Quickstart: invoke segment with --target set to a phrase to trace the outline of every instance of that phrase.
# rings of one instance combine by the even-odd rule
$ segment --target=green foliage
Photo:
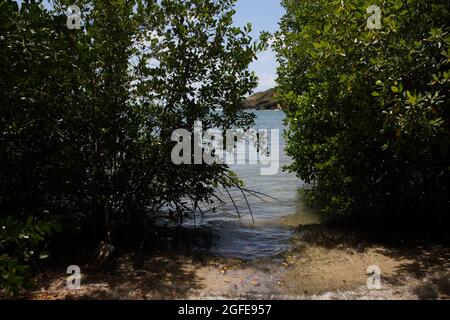
[[[10,215],[5,218],[0,219],[0,249],[2,253],[0,256],[0,287],[6,289],[9,294],[15,294],[22,289],[28,287],[28,283],[26,280],[27,272],[29,268],[27,264],[34,259],[44,259],[48,257],[48,252],[42,251],[44,241],[56,232],[60,231],[60,225],[54,221],[37,221],[32,215],[28,215],[23,221],[20,217]]]
[[[295,159],[289,169],[311,185],[309,192],[310,199],[323,205],[324,211],[346,214],[384,214],[394,217],[402,214],[436,216],[442,218],[450,212],[450,149],[449,62],[450,44],[449,15],[450,3],[446,1],[395,0],[373,1],[283,0],[286,11],[275,44],[279,61],[279,95],[287,106],[288,142],[287,152]],[[367,17],[366,8],[374,4],[381,8],[382,30],[369,30],[366,25]]]
[[[201,120],[205,128],[215,127],[226,128],[250,126],[254,118],[240,109],[241,102],[256,84],[256,76],[246,69],[264,43],[255,44],[249,36],[250,26],[243,30],[232,26],[234,0],[140,1],[112,1],[80,0],[75,3],[82,9],[81,28],[70,30],[66,25],[66,9],[74,1],[49,1],[49,7],[38,1],[24,1],[20,9],[15,1],[0,0],[0,150],[0,218],[18,223],[17,232],[0,240],[8,243],[6,254],[2,255],[2,275],[9,279],[9,287],[22,285],[24,253],[32,251],[35,243],[10,245],[26,230],[32,240],[47,236],[38,222],[31,223],[37,230],[31,232],[22,217],[22,212],[33,212],[31,221],[46,221],[42,212],[52,212],[51,219],[60,220],[68,234],[88,235],[82,239],[96,241],[106,237],[118,242],[126,239],[114,239],[114,231],[126,227],[138,235],[147,221],[162,217],[179,221],[198,208],[200,202],[212,205],[215,185],[235,183],[226,178],[231,175],[226,165],[208,165],[176,166],[171,162],[172,132],[180,128],[192,129],[195,120]],[[223,108],[223,115],[216,112],[216,108]]]

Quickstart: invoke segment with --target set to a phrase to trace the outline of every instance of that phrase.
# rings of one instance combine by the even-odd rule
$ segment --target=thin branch
[[[242,188],[242,190],[246,191],[246,192],[254,195],[255,197],[256,195],[256,194],[264,196],[277,201],[281,202],[281,200],[272,196],[268,195],[264,193],[253,190],[248,189],[246,188]],[[262,198],[258,197],[259,198],[264,201]]]
[[[240,220],[241,216],[238,208],[235,202],[228,189],[224,184],[223,186],[230,198],[232,202],[239,217]]]
[[[245,200],[247,204],[247,206],[250,212],[252,219],[254,225],[255,223],[255,221],[251,207],[246,196],[244,191],[240,186],[238,187],[244,197]]]

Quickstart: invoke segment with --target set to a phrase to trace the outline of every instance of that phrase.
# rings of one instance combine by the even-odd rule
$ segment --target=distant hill
[[[250,96],[245,100],[243,102],[243,106],[245,109],[264,110],[282,110],[281,106],[277,103],[275,95],[275,89],[272,88],[266,91],[256,93]]]

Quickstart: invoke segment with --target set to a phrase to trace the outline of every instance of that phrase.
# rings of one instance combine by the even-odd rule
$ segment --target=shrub
[[[309,199],[323,206],[324,211],[343,214],[407,216],[447,217],[450,210],[450,141],[449,70],[450,54],[449,15],[450,3],[446,1],[395,0],[373,1],[283,0],[286,11],[275,45],[280,63],[278,94],[287,106],[288,142],[287,152],[295,161],[288,168],[309,184]],[[365,11],[371,4],[381,7],[381,30],[369,30],[365,24],[369,15]]]
[[[256,86],[256,76],[246,69],[261,46],[251,41],[249,25],[242,30],[233,26],[234,0],[140,1],[111,1],[81,0],[76,3],[82,9],[80,29],[68,29],[66,9],[73,1],[31,1],[22,1],[20,9],[16,1],[0,0],[0,151],[0,218],[17,223],[6,243],[6,251],[2,258],[2,275],[10,287],[21,286],[24,269],[20,264],[27,261],[20,255],[34,249],[19,247],[21,229],[30,227],[21,216],[23,212],[50,212],[64,225],[66,233],[91,242],[106,239],[120,244],[128,239],[113,236],[115,230],[126,228],[139,236],[149,220],[163,218],[180,221],[205,203],[203,212],[213,207],[214,191],[217,184],[234,184],[227,177],[231,174],[226,164],[177,166],[171,162],[172,132],[180,128],[191,130],[196,120],[200,120],[205,128],[216,127],[224,129],[250,126],[254,117],[240,109],[241,100]],[[41,217],[31,220],[35,230],[28,233],[30,237],[39,239],[47,235],[38,222]],[[224,110],[220,116],[216,111],[217,107]]]
[[[29,283],[26,278],[28,274],[29,264],[36,259],[44,259],[48,257],[48,252],[42,250],[46,239],[50,238],[54,232],[60,231],[60,226],[56,221],[48,220],[38,220],[29,214],[26,219],[22,221],[21,217],[11,215],[4,218],[0,219],[0,249],[2,253],[0,256],[0,287],[4,289],[8,294],[12,295],[16,294],[22,289],[29,288]]]

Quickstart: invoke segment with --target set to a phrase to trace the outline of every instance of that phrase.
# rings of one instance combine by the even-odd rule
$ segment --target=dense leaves
[[[175,129],[185,128],[191,131],[196,120],[201,120],[205,128],[215,127],[224,128],[249,126],[254,118],[238,108],[242,99],[256,84],[256,77],[246,69],[261,45],[253,43],[248,35],[249,27],[242,30],[233,26],[234,0],[220,0],[106,1],[82,0],[75,2],[82,9],[80,29],[68,29],[66,8],[74,1],[49,1],[45,5],[37,1],[24,1],[20,8],[15,1],[0,0],[0,219],[3,230],[0,240],[6,253],[1,256],[2,285],[15,286],[19,280],[9,266],[28,261],[22,255],[45,242],[49,230],[39,226],[59,220],[66,232],[84,240],[126,241],[122,238],[114,238],[115,231],[127,228],[134,235],[140,235],[151,220],[163,217],[178,221],[203,205],[202,213],[211,208],[215,185],[235,183],[226,165],[175,166],[171,161],[172,133]],[[30,238],[37,238],[30,247],[14,246],[14,237],[21,238],[25,231]],[[223,114],[216,113],[216,108],[223,108]],[[29,229],[29,221],[33,221],[34,229]]]
[[[279,61],[279,95],[288,107],[288,152],[295,160],[289,168],[310,184],[309,199],[321,204],[325,211],[345,214],[401,216],[447,219],[450,211],[450,132],[449,77],[450,52],[449,15],[450,3],[446,1],[395,0],[375,1],[283,0],[286,11],[275,45]],[[368,16],[366,10],[371,4],[381,7],[381,29],[369,30],[366,24]]]

